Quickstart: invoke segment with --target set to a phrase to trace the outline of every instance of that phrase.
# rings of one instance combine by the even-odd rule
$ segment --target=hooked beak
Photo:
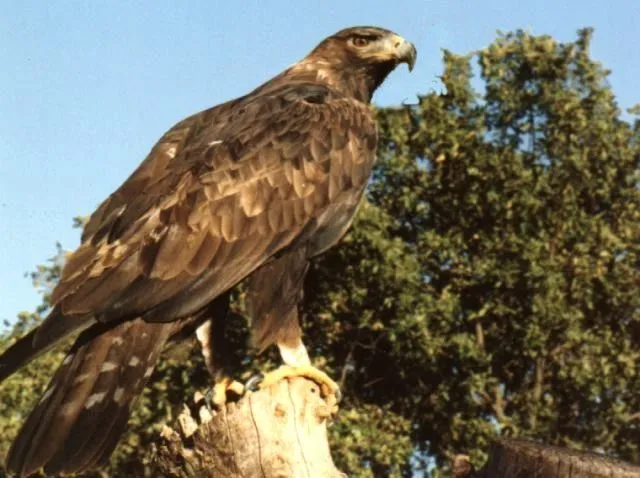
[[[406,63],[410,72],[414,69],[417,56],[417,51],[414,45],[400,36],[393,34],[388,38],[388,49],[397,61],[397,64]]]

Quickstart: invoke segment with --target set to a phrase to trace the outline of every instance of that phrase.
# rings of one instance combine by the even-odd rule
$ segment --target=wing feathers
[[[65,314],[72,314],[81,315],[99,311],[117,299],[120,291],[124,288],[128,287],[140,275],[139,256],[136,254],[130,256],[117,267],[108,269],[98,276],[89,279],[82,283],[78,284],[76,289],[68,300],[62,301],[62,309]]]
[[[203,241],[198,250],[190,262],[186,267],[188,273],[194,276],[200,275],[209,265],[223,241],[218,235],[213,235],[205,232]]]
[[[11,346],[0,357],[0,383],[20,368],[39,356],[48,351],[64,338],[73,333],[84,329],[95,323],[95,319],[89,316],[64,319],[61,315],[59,307],[55,307],[44,321],[39,328],[34,329]]]
[[[93,233],[70,260],[54,297],[67,313],[90,313],[99,310],[102,321],[134,314],[159,315],[157,308],[167,311],[167,300],[183,300],[193,304],[211,300],[235,283],[222,275],[205,297],[187,300],[200,275],[211,269],[235,278],[238,274],[228,268],[238,260],[231,251],[245,251],[244,243],[261,250],[263,254],[245,254],[245,260],[253,261],[240,269],[253,270],[268,260],[270,254],[283,249],[343,192],[367,180],[373,160],[373,150],[359,138],[375,137],[375,127],[366,106],[327,91],[322,103],[304,102],[304,91],[293,85],[279,96],[248,97],[245,104],[240,100],[214,123],[204,123],[206,116],[215,117],[215,113],[208,112],[180,124],[177,134],[168,133],[139,169],[98,211],[89,223]],[[169,308],[190,314],[196,312],[180,303]],[[354,167],[353,154],[366,157],[361,167]]]
[[[205,231],[194,231],[188,227],[177,222],[170,225],[161,240],[148,277],[164,280],[173,279],[184,270],[204,239]]]

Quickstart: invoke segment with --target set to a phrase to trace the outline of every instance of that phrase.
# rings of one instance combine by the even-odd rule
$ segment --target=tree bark
[[[152,468],[156,477],[262,477],[266,478],[285,477],[316,477],[337,478],[346,476],[337,470],[332,460],[327,439],[326,425],[332,414],[331,407],[321,398],[318,385],[308,379],[295,377],[283,380],[268,388],[255,392],[249,392],[237,403],[228,403],[225,408],[212,415],[207,407],[201,404],[185,409],[178,419],[179,425],[177,430],[166,427],[159,442],[155,445]]]
[[[491,448],[488,462],[485,468],[475,475],[470,468],[467,473],[453,474],[457,478],[469,477],[484,478],[629,478],[640,478],[640,467],[592,453],[575,451],[565,448],[543,445],[528,441],[517,439],[504,439],[494,442]]]

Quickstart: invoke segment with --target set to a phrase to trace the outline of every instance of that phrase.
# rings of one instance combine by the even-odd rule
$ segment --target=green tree
[[[385,362],[407,375],[386,376],[379,386],[405,398],[389,398],[396,413],[412,419],[412,441],[417,448],[443,465],[445,456],[467,449],[477,464],[484,460],[487,441],[497,433],[534,437],[550,444],[595,448],[634,461],[639,461],[640,428],[640,296],[639,292],[640,194],[638,187],[640,125],[622,121],[603,68],[589,57],[590,30],[581,30],[575,43],[561,44],[546,36],[535,37],[522,32],[502,35],[485,50],[464,57],[445,52],[444,93],[421,96],[417,106],[380,112],[384,135],[381,166],[371,190],[372,202],[393,218],[391,235],[403,241],[420,267],[421,285],[409,295],[415,297],[408,317],[398,316],[383,329],[391,336],[384,357],[368,373],[381,374]],[[472,60],[477,59],[485,90],[480,93],[471,88]],[[372,394],[384,397],[383,389]]]
[[[590,29],[580,30],[576,42],[562,44],[547,36],[533,36],[520,31],[499,36],[488,48],[465,56],[444,52],[443,92],[420,95],[417,105],[377,110],[381,133],[380,159],[366,201],[344,243],[315,262],[307,280],[303,310],[306,338],[316,362],[340,382],[345,396],[338,419],[330,429],[335,461],[351,476],[409,476],[416,470],[430,468],[432,476],[445,476],[450,455],[465,451],[479,467],[485,459],[489,440],[498,435],[528,436],[549,444],[594,449],[635,462],[640,461],[640,193],[640,121],[624,122],[606,79],[608,72],[589,57]],[[171,419],[194,391],[209,386],[196,345],[175,346],[155,372],[151,385],[138,402],[128,433],[113,456],[110,474],[142,476],[148,448],[162,423]],[[0,453],[4,453],[30,405],[37,399],[62,353],[56,351],[3,384],[0,408]],[[236,346],[239,378],[278,364],[274,351],[253,362],[245,360],[247,331],[240,289],[226,335]],[[1,349],[39,320],[46,309],[46,301],[36,313],[22,315],[12,331],[0,340]],[[55,284],[60,263],[55,261],[33,277]],[[482,83],[481,92],[471,87],[474,78]]]

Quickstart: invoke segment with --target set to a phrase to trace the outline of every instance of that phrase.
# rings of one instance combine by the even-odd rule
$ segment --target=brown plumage
[[[135,172],[93,213],[84,231],[80,247],[68,258],[52,297],[53,310],[41,326],[0,356],[0,381],[73,331],[83,330],[14,442],[7,461],[8,468],[22,477],[42,467],[50,474],[76,472],[105,463],[126,424],[131,405],[144,386],[165,343],[210,318],[213,301],[228,302],[228,290],[247,277],[251,277],[250,286],[255,343],[261,350],[275,341],[302,347],[296,309],[309,259],[335,244],[346,232],[362,196],[374,162],[377,134],[368,106],[374,91],[399,62],[414,63],[415,47],[388,30],[369,27],[346,29],[324,40],[307,57],[247,95],[189,117],[175,125],[158,142]]]

